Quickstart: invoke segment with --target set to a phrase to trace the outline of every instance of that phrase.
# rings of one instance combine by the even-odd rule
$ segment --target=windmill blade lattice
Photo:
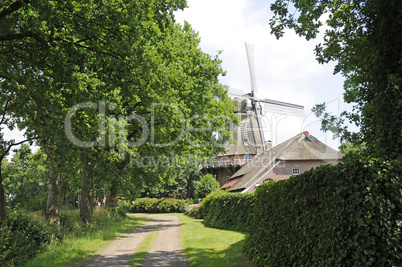
[[[259,102],[263,103],[264,111],[266,112],[284,115],[295,116],[300,117],[304,117],[305,115],[304,111],[304,107],[300,105],[297,105],[289,103],[272,100],[267,99],[263,99]]]
[[[252,96],[255,96],[256,91],[257,93],[257,88],[255,75],[254,58],[254,46],[253,44],[245,43],[247,54],[249,69],[251,81],[251,84]]]

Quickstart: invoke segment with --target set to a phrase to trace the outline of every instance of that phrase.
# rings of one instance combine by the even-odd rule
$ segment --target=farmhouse
[[[221,188],[226,189],[231,192],[254,192],[256,187],[267,181],[288,179],[291,176],[300,174],[314,167],[326,164],[335,164],[341,161],[343,154],[329,147],[305,131],[261,154],[257,155],[253,158],[245,165],[231,176]]]

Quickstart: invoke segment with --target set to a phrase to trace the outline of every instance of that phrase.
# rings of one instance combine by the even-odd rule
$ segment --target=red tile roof
[[[233,179],[228,182],[221,187],[221,189],[227,188],[232,186],[239,181],[240,178],[235,178],[237,179]]]

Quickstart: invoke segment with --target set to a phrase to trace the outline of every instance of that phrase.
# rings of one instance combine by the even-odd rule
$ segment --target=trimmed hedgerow
[[[130,206],[130,212],[139,213],[165,213],[184,212],[184,208],[186,204],[186,201],[181,199],[167,198],[158,199],[154,198],[140,198],[135,201],[133,205]]]
[[[204,219],[205,226],[231,230],[244,231],[248,232],[250,227],[251,221],[253,219],[254,199],[255,199],[254,194],[230,193],[223,191],[216,192],[213,192],[204,199],[200,208],[201,213]]]
[[[284,181],[272,182],[259,186],[256,191],[255,215],[245,247],[246,253],[260,266],[402,266],[402,242],[401,235],[402,213],[402,201],[401,162],[387,162],[372,160],[364,160],[352,159],[341,165],[325,165]]]

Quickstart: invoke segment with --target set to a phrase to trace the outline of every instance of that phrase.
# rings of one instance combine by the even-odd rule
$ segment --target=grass
[[[191,265],[199,267],[220,266],[255,266],[243,253],[243,245],[246,234],[241,232],[217,229],[205,227],[201,219],[193,219],[183,214],[176,213],[168,215],[174,215],[180,218],[181,232],[183,243],[183,248]],[[121,221],[107,221],[100,224],[102,227],[94,229],[90,228],[85,231],[83,235],[74,237],[66,237],[62,243],[54,243],[50,244],[48,249],[30,262],[25,266],[79,266],[83,263],[89,261],[98,253],[103,249],[110,245],[112,241],[130,232],[134,229],[150,220],[149,218],[137,217],[129,217]],[[159,229],[150,233],[140,245],[136,253],[134,253],[130,261],[131,266],[139,266],[146,256],[156,239]]]
[[[243,245],[246,234],[241,232],[232,231],[209,228],[204,226],[201,219],[194,219],[182,214],[173,214],[181,219],[181,230],[184,246],[184,250],[191,265],[199,267],[220,266],[230,267],[231,266],[240,266],[245,267],[254,265],[243,252]]]
[[[151,248],[156,239],[157,235],[159,231],[159,226],[157,229],[149,234],[139,246],[137,250],[132,256],[130,260],[130,264],[133,266],[141,266],[140,262],[142,262],[145,258],[148,252]]]
[[[114,240],[130,232],[134,229],[150,220],[149,218],[133,217],[128,217],[118,222],[111,222],[103,225],[102,229],[88,229],[87,234],[79,237],[66,237],[61,244],[56,242],[50,244],[48,250],[38,256],[28,263],[26,266],[39,266],[43,267],[64,266],[78,266],[90,260],[99,252],[110,244]]]

